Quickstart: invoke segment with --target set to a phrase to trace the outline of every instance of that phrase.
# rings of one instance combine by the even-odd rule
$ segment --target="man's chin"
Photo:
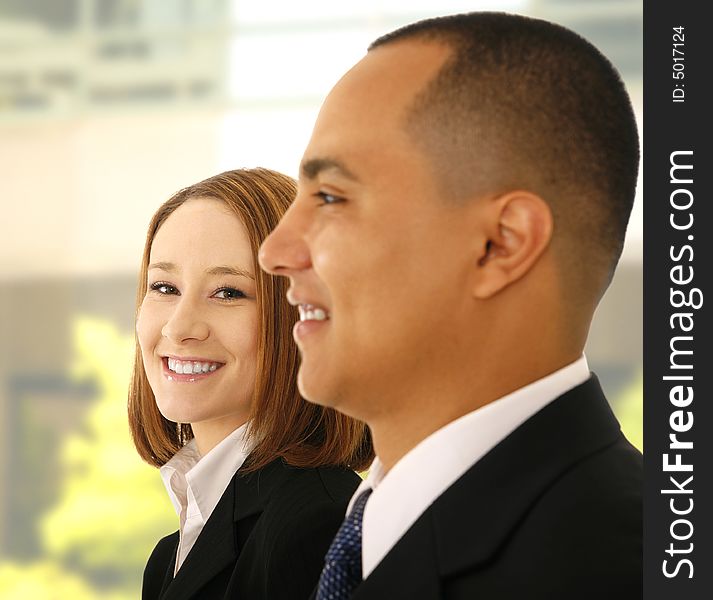
[[[321,399],[322,394],[319,394],[319,385],[310,377],[304,373],[304,368],[303,366],[298,370],[297,383],[298,389],[302,397],[309,402],[315,404],[322,405],[326,404]]]
[[[344,389],[337,386],[332,382],[327,382],[323,376],[319,378],[314,378],[308,377],[301,369],[298,375],[297,382],[299,391],[302,397],[309,402],[327,408],[331,408],[344,415],[361,421],[365,421],[364,416],[360,410],[359,402],[349,401],[354,398],[344,393]]]
[[[330,408],[338,409],[336,400],[336,396],[333,392],[332,386],[327,383],[322,372],[321,377],[316,377],[314,372],[306,372],[303,364],[298,372],[297,381],[298,389],[302,397],[311,403]]]

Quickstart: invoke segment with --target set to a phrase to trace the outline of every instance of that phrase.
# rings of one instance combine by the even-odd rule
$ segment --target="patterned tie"
[[[373,489],[367,489],[361,493],[355,502],[351,512],[343,522],[334,539],[327,553],[324,567],[320,577],[316,600],[346,600],[350,598],[352,593],[362,580],[362,558],[361,554],[362,536],[362,520],[366,503]]]

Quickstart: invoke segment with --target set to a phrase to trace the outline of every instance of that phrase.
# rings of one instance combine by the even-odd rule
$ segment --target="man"
[[[323,105],[302,162],[296,200],[261,249],[260,262],[267,271],[290,278],[289,301],[299,306],[301,318],[293,333],[303,356],[298,381],[304,397],[367,422],[378,456],[327,556],[316,598],[392,599],[551,598],[633,598],[641,596],[641,455],[624,438],[594,375],[589,374],[583,350],[594,309],[609,283],[620,253],[634,194],[638,161],[638,138],[630,102],[616,71],[596,49],[572,32],[543,21],[496,13],[473,13],[418,22],[377,40],[364,58],[337,83]]]

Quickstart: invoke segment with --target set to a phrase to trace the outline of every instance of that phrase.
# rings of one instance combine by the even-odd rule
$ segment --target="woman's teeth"
[[[181,361],[176,359],[168,358],[168,369],[178,374],[202,374],[215,371],[221,366],[221,363],[190,361]]]
[[[314,320],[317,321],[323,321],[328,319],[328,314],[325,310],[307,305],[300,305],[298,306],[300,321]]]

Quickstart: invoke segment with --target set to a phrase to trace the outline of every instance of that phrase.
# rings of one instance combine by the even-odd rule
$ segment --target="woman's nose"
[[[183,297],[174,306],[173,311],[161,330],[163,336],[175,343],[184,343],[191,340],[201,341],[206,339],[210,333],[210,328],[203,312],[200,308],[197,303],[189,301],[187,298]]]

